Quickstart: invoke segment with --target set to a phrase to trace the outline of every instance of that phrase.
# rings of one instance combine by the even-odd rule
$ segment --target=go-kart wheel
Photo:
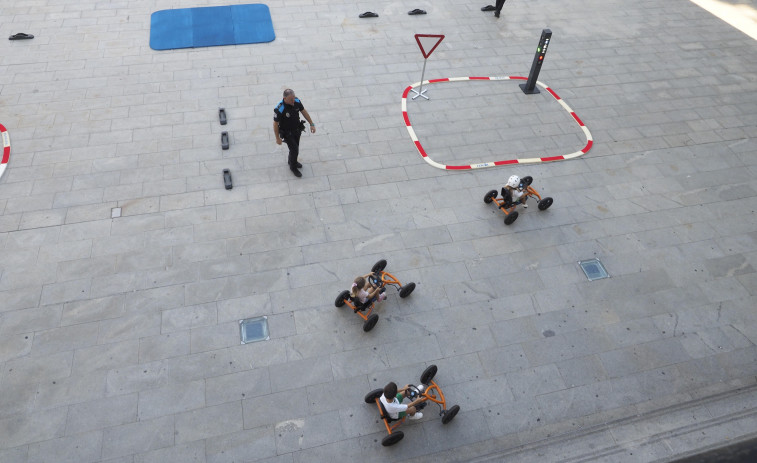
[[[390,446],[395,444],[404,438],[404,433],[401,431],[396,431],[393,433],[388,435],[382,439],[382,445],[385,446]]]
[[[383,259],[374,264],[374,265],[371,270],[371,273],[374,273],[383,271],[387,265],[387,260]]]
[[[343,290],[338,296],[335,301],[335,305],[336,307],[340,307],[344,306],[345,302],[349,297],[350,296],[350,292],[346,290]]]
[[[367,394],[364,399],[366,403],[371,404],[371,403],[375,403],[375,400],[380,397],[383,393],[383,389],[375,389]]]
[[[431,365],[425,369],[420,378],[420,382],[425,385],[428,385],[432,380],[437,372],[438,369],[436,365]]]
[[[365,333],[371,331],[378,321],[380,317],[376,314],[372,314],[364,323],[363,329]]]
[[[509,225],[513,223],[518,217],[518,213],[517,211],[513,211],[506,216],[504,220],[505,225]]]
[[[522,178],[521,179],[521,183],[524,187],[526,186],[530,186],[533,181],[533,179],[531,176],[527,176]]]
[[[399,297],[404,298],[408,296],[412,293],[416,286],[414,282],[411,282],[406,285],[402,286],[399,292]]]
[[[553,202],[553,198],[549,197],[545,197],[538,202],[538,209],[542,211],[547,209],[551,206]]]
[[[488,192],[487,192],[485,196],[484,197],[484,203],[489,204],[497,197],[497,193],[498,194],[496,190],[492,190]]]
[[[450,422],[456,415],[459,411],[460,409],[459,405],[454,405],[454,406],[446,410],[443,415],[441,420],[442,424],[446,424]]]

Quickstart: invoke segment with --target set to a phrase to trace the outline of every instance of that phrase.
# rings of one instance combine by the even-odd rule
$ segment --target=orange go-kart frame
[[[538,208],[541,212],[547,209],[553,204],[553,199],[549,197],[542,198],[540,194],[531,186],[533,179],[530,175],[522,178],[519,188],[526,191],[519,202],[512,202],[509,194],[506,193],[505,188],[502,189],[502,198],[497,198],[498,193],[497,190],[490,190],[484,197],[484,202],[488,204],[495,202],[497,206],[505,215],[504,224],[508,225],[512,224],[518,217],[518,212],[515,210],[518,204],[525,203],[528,198],[535,197],[538,202]]]
[[[376,301],[371,300],[364,304],[352,299],[348,290],[344,290],[338,296],[335,301],[335,307],[341,307],[347,305],[358,315],[364,320],[363,330],[366,332],[370,331],[378,322],[379,316],[372,313]],[[409,296],[415,288],[415,283],[411,282],[403,286],[397,278],[384,270],[387,264],[387,260],[383,259],[374,264],[371,270],[371,279],[374,284],[380,287],[384,288],[388,285],[395,286],[398,291],[401,298]]]
[[[430,402],[439,405],[442,424],[448,424],[456,415],[460,409],[459,405],[455,405],[447,409],[444,395],[438,384],[432,380],[437,371],[437,365],[431,365],[425,369],[420,378],[420,382],[426,387],[422,391],[417,387],[412,385],[408,386],[413,393],[412,399],[416,400],[421,397],[422,401],[416,405],[416,409],[422,409]],[[400,431],[396,429],[403,424],[407,418],[403,417],[397,420],[391,419],[382,404],[380,398],[383,393],[383,389],[375,389],[365,396],[365,403],[375,403],[386,428],[388,435],[382,439],[382,446],[390,446],[398,442],[404,438],[404,433]]]

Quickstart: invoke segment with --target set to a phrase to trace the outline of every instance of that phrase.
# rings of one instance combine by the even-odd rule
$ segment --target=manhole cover
[[[592,281],[610,277],[600,260],[596,258],[593,259],[585,260],[578,262],[589,281]]]
[[[239,321],[240,327],[240,332],[241,344],[245,344],[253,342],[261,341],[270,339],[267,322],[267,316],[262,316],[253,318],[245,319]]]

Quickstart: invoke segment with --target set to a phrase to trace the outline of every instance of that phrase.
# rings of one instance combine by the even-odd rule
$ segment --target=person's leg
[[[297,135],[288,133],[284,139],[289,149],[288,164],[292,167],[297,168],[297,161],[299,150],[299,138]]]
[[[292,166],[297,167],[302,167],[298,160],[299,151],[299,147],[301,134],[303,132],[298,132],[294,134],[293,133],[293,137],[297,147],[294,154],[294,159],[292,163]]]
[[[500,16],[501,9],[502,9],[505,2],[505,0],[496,0],[495,11],[495,16],[498,17]]]

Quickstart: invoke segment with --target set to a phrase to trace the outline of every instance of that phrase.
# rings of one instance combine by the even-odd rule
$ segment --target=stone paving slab
[[[203,6],[208,3],[36,1],[4,6],[0,11],[0,31],[34,33],[34,40],[0,42],[0,119],[14,146],[0,189],[0,462],[50,461],[115,462],[548,461],[663,461],[752,436],[757,346],[757,181],[757,51],[754,40],[686,0],[508,1],[498,20],[475,4],[456,0],[355,3],[329,0],[272,0],[268,2],[277,36],[272,43],[155,52],[148,47],[150,13],[159,9]],[[527,75],[540,31],[547,26],[554,34],[539,78],[565,100],[594,135],[592,151],[572,161],[449,172],[431,167],[418,155],[401,114],[401,92],[420,78],[423,64],[413,33],[438,33],[447,36],[427,62],[426,78]],[[569,153],[584,146],[581,131],[550,94],[522,95],[514,81],[432,83],[428,101],[409,101],[407,113],[430,157],[450,164]],[[363,395],[389,381],[413,384],[431,363],[449,403],[462,406],[454,421],[443,427],[433,404],[422,421],[404,425],[405,439],[390,449],[379,444],[387,431]],[[362,318],[333,306],[336,295],[381,258],[402,282],[418,284],[410,298],[393,293],[375,309],[381,320],[369,334],[362,331]],[[293,178],[271,133],[271,110],[285,88],[294,88],[316,123],[317,133],[302,136],[303,179]],[[556,200],[547,212],[528,207],[511,227],[482,197],[513,174],[534,176],[536,189]],[[241,345],[238,320],[267,315],[271,340]],[[589,283],[576,262],[599,257],[612,277]],[[235,189],[224,190],[221,171],[231,168]],[[755,0],[725,0],[748,11],[757,11]],[[230,134],[230,150],[219,147],[219,132]],[[218,107],[227,108],[228,126],[218,124]],[[427,16],[407,16],[414,7],[428,10]],[[376,11],[379,18],[358,19],[363,11]]]

